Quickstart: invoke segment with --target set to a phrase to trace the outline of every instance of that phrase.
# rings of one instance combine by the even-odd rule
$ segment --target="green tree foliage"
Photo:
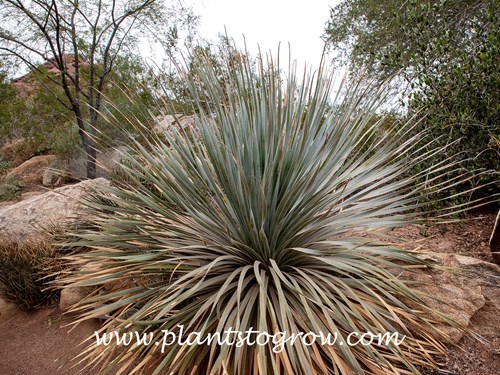
[[[154,120],[151,114],[156,114],[160,108],[157,98],[155,83],[156,77],[152,71],[145,65],[142,59],[137,56],[131,55],[125,55],[119,57],[116,62],[116,68],[109,80],[109,84],[105,87],[103,95],[103,102],[101,108],[101,116],[98,120],[96,125],[99,132],[97,138],[102,145],[115,146],[128,138],[123,132],[132,132],[133,130],[129,125],[129,119],[132,118],[148,127],[154,126]]]
[[[430,129],[432,139],[440,146],[454,144],[443,153],[442,158],[450,157],[459,163],[471,177],[468,185],[457,186],[457,191],[481,184],[493,183],[490,189],[484,189],[481,194],[488,195],[496,191],[500,164],[499,149],[496,140],[500,132],[500,80],[499,59],[500,39],[499,0],[446,0],[434,2],[413,0],[407,2],[391,1],[379,3],[368,0],[343,1],[332,10],[325,35],[332,47],[340,49],[339,59],[349,63],[353,71],[362,71],[380,81],[395,77],[396,86],[405,99],[409,116],[422,111],[427,114],[415,130]],[[479,169],[490,170],[485,174],[474,174]]]
[[[442,35],[433,42],[432,47],[439,51],[444,50],[433,62],[427,62],[427,69],[422,69],[418,76],[418,82],[414,84],[415,88],[409,98],[410,112],[423,107],[428,112],[428,116],[421,125],[431,129],[430,137],[437,139],[440,145],[455,143],[442,154],[452,158],[456,155],[464,160],[460,164],[465,171],[480,169],[489,170],[484,174],[474,175],[468,185],[472,187],[492,183],[487,189],[483,189],[479,195],[490,195],[499,191],[500,158],[500,148],[495,140],[500,138],[500,24],[497,12],[490,8],[483,14],[483,18],[470,18],[467,24],[468,35],[462,35],[460,46],[453,43],[453,38]],[[464,188],[458,185],[457,189]]]
[[[8,139],[8,135],[13,132],[12,120],[19,116],[22,112],[21,109],[22,103],[17,100],[16,93],[8,78],[7,72],[2,69],[2,65],[0,63],[0,135],[1,137],[0,146]]]
[[[175,112],[187,114],[198,111],[198,103],[204,103],[203,108],[207,111],[213,103],[211,93],[201,78],[200,74],[208,60],[217,77],[222,82],[228,82],[234,73],[231,68],[243,61],[252,61],[252,58],[248,52],[239,51],[236,47],[233,40],[225,35],[220,35],[216,43],[206,41],[195,46],[191,49],[189,54],[185,57],[183,63],[187,68],[186,70],[180,70],[177,68],[158,74],[157,79],[157,84],[164,92]],[[195,101],[191,92],[190,81],[197,82],[196,90],[200,100]],[[225,92],[226,98],[229,94]]]
[[[82,146],[77,127],[73,126],[74,120],[74,113],[60,104],[58,97],[64,95],[62,87],[48,78],[49,73],[44,66],[39,66],[23,78],[27,82],[22,84],[17,95],[12,83],[5,80],[1,94],[5,97],[0,108],[0,115],[3,120],[0,124],[0,133],[7,138],[23,137],[37,148],[39,152],[48,151],[63,155],[69,155],[79,150]],[[122,126],[110,126],[110,124],[121,125],[126,124],[125,117],[134,117],[139,121],[150,119],[149,111],[156,107],[149,72],[143,64],[141,59],[132,55],[122,55],[117,58],[115,63],[116,69],[109,74],[108,82],[103,88],[100,109],[100,115],[96,124],[96,133],[97,147],[104,146],[115,146],[123,139],[122,132]],[[83,66],[80,72],[82,85],[87,85],[89,80],[89,67]],[[87,124],[90,120],[87,112],[83,112],[83,119]]]
[[[94,138],[97,132],[96,124],[100,116],[105,86],[109,81],[110,75],[116,68],[117,59],[125,53],[129,54],[135,49],[140,38],[145,38],[162,43],[168,48],[172,48],[178,37],[178,29],[187,25],[191,25],[195,18],[190,10],[185,8],[179,2],[174,6],[162,0],[135,0],[131,1],[115,0],[94,1],[30,0],[5,0],[0,3],[0,51],[16,63],[22,63],[45,78],[41,82],[49,81],[62,89],[54,89],[50,84],[43,87],[54,95],[62,107],[73,113],[82,145],[87,155],[87,175],[91,178],[95,177],[96,165],[96,146]],[[38,67],[45,61],[49,62],[49,74]]]

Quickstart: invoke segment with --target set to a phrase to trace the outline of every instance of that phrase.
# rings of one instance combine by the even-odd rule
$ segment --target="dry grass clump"
[[[50,238],[44,237],[38,237],[19,242],[8,239],[0,239],[0,295],[5,298],[15,303],[24,310],[31,310],[50,305],[59,297],[59,289],[50,286],[50,284],[64,268],[61,251],[54,246]]]

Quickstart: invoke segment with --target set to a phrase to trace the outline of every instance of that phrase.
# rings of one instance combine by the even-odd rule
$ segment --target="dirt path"
[[[44,309],[31,313],[20,311],[9,305],[2,307],[3,316],[0,316],[0,374],[5,375],[70,375],[77,374],[81,366],[71,367],[76,363],[72,359],[81,352],[82,346],[78,346],[84,337],[88,337],[97,328],[97,324],[83,324],[68,333],[69,327],[63,327],[65,323],[61,321],[61,315],[58,308]],[[82,374],[92,374],[87,371]]]

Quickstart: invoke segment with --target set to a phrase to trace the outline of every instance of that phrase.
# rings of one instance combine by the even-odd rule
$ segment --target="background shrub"
[[[11,162],[7,160],[1,155],[0,156],[0,177],[4,174],[5,174],[8,169],[11,168]]]
[[[21,195],[24,189],[24,184],[18,179],[14,177],[0,177],[0,201],[8,201],[18,199]]]
[[[412,173],[418,173],[446,160],[457,164],[456,174],[450,174],[445,178],[457,178],[457,184],[445,194],[435,193],[428,201],[429,205],[436,208],[473,201],[477,199],[492,200],[500,190],[500,149],[498,142],[500,131],[500,74],[498,57],[500,53],[500,20],[497,0],[481,0],[409,1],[389,0],[382,3],[370,0],[350,0],[341,2],[331,9],[330,18],[325,31],[325,37],[333,48],[340,52],[337,56],[339,62],[349,65],[352,74],[366,74],[381,82],[391,77],[397,99],[401,99],[400,114],[408,120],[421,113],[416,131],[427,131],[433,148],[443,150],[416,167]],[[468,189],[470,194],[459,194]]]

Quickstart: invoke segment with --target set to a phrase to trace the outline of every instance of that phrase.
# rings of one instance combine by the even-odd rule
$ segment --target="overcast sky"
[[[243,48],[243,36],[244,34],[247,46],[251,53],[256,54],[258,44],[263,52],[270,50],[275,54],[281,41],[282,57],[288,58],[288,43],[290,43],[292,59],[296,59],[301,66],[306,62],[315,68],[319,63],[324,44],[321,38],[329,13],[330,6],[334,6],[339,0],[304,0],[300,1],[290,0],[191,0],[195,13],[201,16],[200,33],[202,37],[215,40],[218,33],[224,33],[224,27],[226,27],[228,35],[234,39],[239,47]]]

